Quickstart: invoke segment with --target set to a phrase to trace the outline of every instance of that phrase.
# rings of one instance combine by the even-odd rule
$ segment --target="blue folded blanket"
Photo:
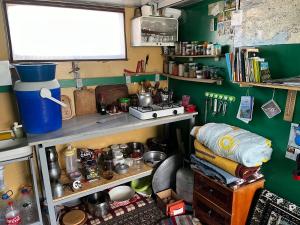
[[[194,164],[195,169],[199,169],[202,172],[207,176],[212,177],[214,177],[221,181],[227,185],[234,182],[241,180],[240,178],[234,176],[206,161],[198,158],[193,154],[191,156],[191,163]]]

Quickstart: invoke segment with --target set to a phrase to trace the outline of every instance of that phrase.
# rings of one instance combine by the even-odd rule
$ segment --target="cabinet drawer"
[[[202,195],[206,198],[213,202],[217,205],[225,210],[230,213],[232,212],[232,204],[233,192],[227,189],[221,185],[214,182],[208,178],[196,172],[195,174],[195,178],[194,191],[197,192]]]
[[[204,224],[211,225],[230,225],[231,221],[231,216],[227,213],[224,211],[220,209],[212,203],[200,195],[196,193],[194,193],[193,207],[195,212],[195,216]]]

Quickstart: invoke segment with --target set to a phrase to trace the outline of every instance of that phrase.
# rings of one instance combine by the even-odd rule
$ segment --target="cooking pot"
[[[165,153],[158,151],[149,151],[145,153],[144,152],[143,158],[144,162],[148,165],[152,167],[156,166],[158,163],[166,159],[167,155]]]
[[[141,107],[147,107],[151,106],[153,102],[152,97],[150,92],[143,92],[139,94],[137,94],[139,103],[140,108]]]
[[[110,209],[109,201],[110,201],[109,195],[105,192],[98,192],[87,196],[84,200],[84,201],[90,214],[91,214],[97,217],[102,217],[108,214]]]

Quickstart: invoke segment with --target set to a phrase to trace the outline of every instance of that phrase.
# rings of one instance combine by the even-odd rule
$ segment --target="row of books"
[[[233,52],[226,54],[226,61],[230,80],[236,82],[257,82],[259,83],[271,79],[270,72],[268,62],[263,58],[259,57],[259,49],[252,47],[238,47],[240,48],[235,48]]]

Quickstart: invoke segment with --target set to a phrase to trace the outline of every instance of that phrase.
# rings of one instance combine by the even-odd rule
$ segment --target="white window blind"
[[[12,59],[15,61],[55,60],[95,60],[126,59],[126,52],[124,26],[124,12],[117,12],[85,9],[35,5],[7,3],[6,8],[11,48]]]

